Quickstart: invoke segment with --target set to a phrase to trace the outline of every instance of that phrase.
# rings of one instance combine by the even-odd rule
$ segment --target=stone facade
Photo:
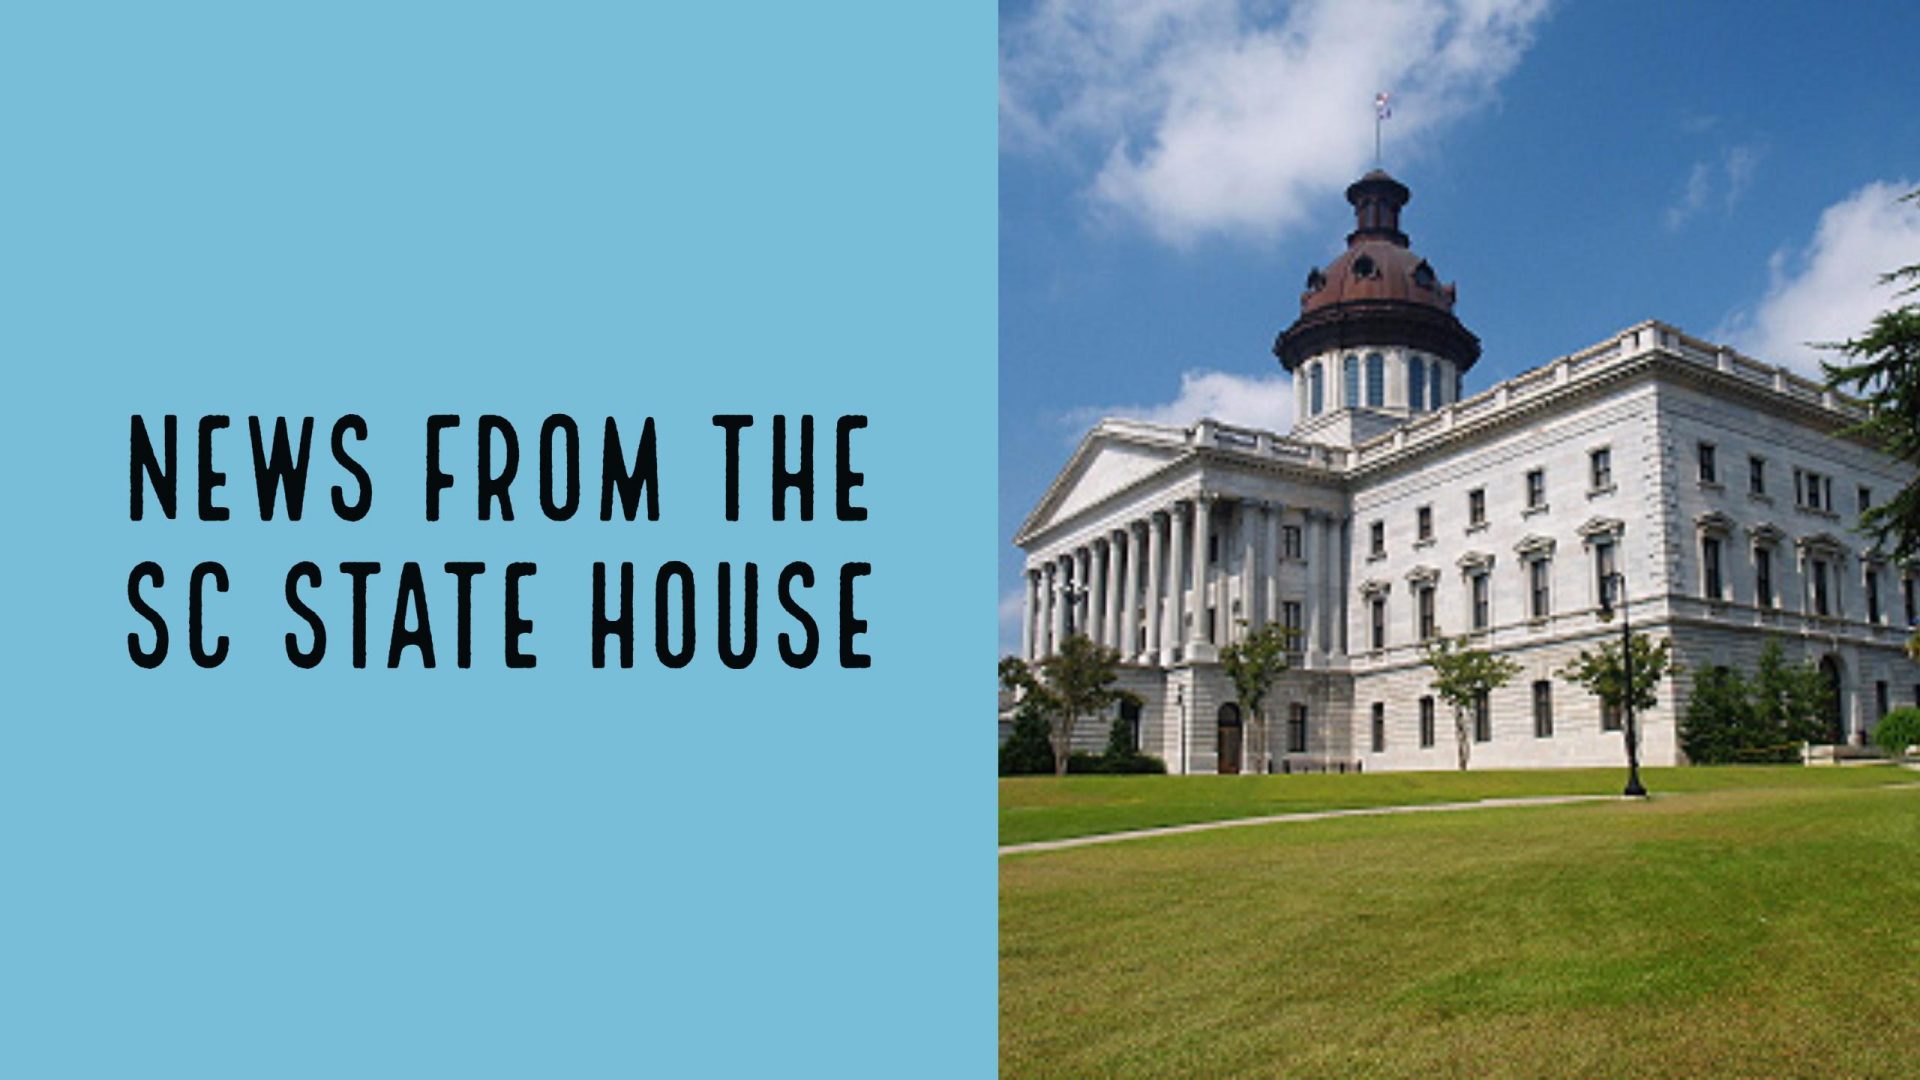
[[[1651,321],[1462,400],[1451,360],[1439,394],[1409,401],[1407,364],[1438,361],[1406,347],[1380,346],[1391,379],[1380,403],[1349,408],[1340,370],[1351,346],[1325,356],[1319,414],[1302,395],[1293,437],[1205,421],[1183,428],[1107,419],[1089,433],[1014,539],[1028,555],[1024,651],[1038,659],[1071,632],[1085,632],[1122,652],[1124,685],[1142,696],[1140,743],[1176,772],[1211,773],[1236,759],[1253,769],[1266,760],[1236,713],[1217,647],[1266,621],[1297,621],[1301,649],[1268,702],[1272,770],[1455,768],[1454,718],[1437,702],[1428,736],[1421,699],[1430,693],[1419,647],[1423,633],[1464,634],[1520,663],[1524,672],[1491,699],[1488,738],[1472,743],[1474,767],[1609,765],[1624,761],[1621,732],[1606,725],[1592,697],[1553,674],[1576,653],[1619,631],[1598,612],[1602,564],[1623,574],[1633,628],[1670,638],[1682,673],[1664,684],[1660,706],[1641,719],[1644,761],[1662,765],[1680,760],[1675,724],[1695,670],[1719,664],[1749,669],[1768,634],[1784,639],[1790,655],[1827,663],[1840,688],[1840,738],[1861,741],[1886,706],[1920,702],[1920,668],[1903,654],[1920,568],[1889,565],[1853,529],[1862,499],[1888,498],[1911,478],[1907,469],[1842,434],[1858,408],[1803,379]],[[1098,751],[1108,725],[1095,721],[1079,732],[1079,745]]]

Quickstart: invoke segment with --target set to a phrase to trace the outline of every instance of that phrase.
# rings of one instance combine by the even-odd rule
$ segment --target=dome
[[[1348,187],[1346,194],[1356,213],[1356,228],[1347,236],[1348,248],[1324,268],[1314,268],[1308,274],[1300,302],[1300,317],[1277,338],[1273,351],[1290,371],[1307,357],[1333,349],[1362,345],[1401,345],[1446,357],[1464,372],[1479,357],[1480,343],[1453,315],[1456,287],[1441,283],[1431,264],[1413,251],[1399,225],[1400,210],[1410,198],[1409,188],[1378,168]]]

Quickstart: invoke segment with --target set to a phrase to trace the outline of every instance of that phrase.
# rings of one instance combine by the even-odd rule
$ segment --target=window
[[[1718,537],[1709,536],[1702,539],[1703,578],[1705,594],[1709,599],[1718,600],[1723,598],[1723,584],[1721,560],[1721,542]]]
[[[1490,705],[1488,694],[1484,691],[1476,696],[1473,706],[1474,742],[1490,742],[1492,737]]]
[[[1439,410],[1443,404],[1443,395],[1440,364],[1438,360],[1429,360],[1429,405],[1434,410]]]
[[[1418,540],[1422,542],[1429,542],[1433,540],[1433,522],[1432,507],[1424,506],[1417,509],[1416,513],[1417,535]]]
[[[1436,633],[1434,602],[1434,587],[1430,585],[1423,585],[1416,590],[1418,638],[1423,642],[1432,639]]]
[[[1347,407],[1357,407],[1360,403],[1360,377],[1359,360],[1357,355],[1349,355],[1344,358],[1343,365],[1344,399]]]
[[[1210,530],[1208,537],[1207,560],[1209,564],[1219,563],[1220,545],[1221,537],[1219,533]]]
[[[1307,706],[1302,703],[1295,703],[1290,708],[1287,724],[1287,748],[1289,753],[1305,753],[1307,749],[1307,737],[1308,717]]]
[[[1371,602],[1371,648],[1375,650],[1385,649],[1386,641],[1386,599],[1377,595]]]
[[[1876,720],[1884,719],[1891,708],[1889,683],[1883,680],[1875,682]]]
[[[1476,488],[1469,491],[1468,496],[1469,508],[1469,527],[1479,527],[1486,524],[1486,507],[1485,492],[1483,488]]]
[[[1717,464],[1717,453],[1715,445],[1709,442],[1699,442],[1697,449],[1699,483],[1710,485],[1718,485]]]
[[[1751,495],[1764,497],[1767,493],[1766,482],[1766,460],[1758,456],[1749,456],[1749,491]]]
[[[1866,594],[1868,618],[1868,622],[1872,624],[1879,624],[1881,620],[1881,608],[1879,592],[1879,573],[1872,568],[1865,571],[1864,587]]]
[[[1830,601],[1827,563],[1823,560],[1815,559],[1810,562],[1810,572],[1813,587],[1815,615],[1826,616],[1830,614]]]
[[[1416,356],[1411,359],[1407,369],[1408,381],[1408,405],[1411,410],[1420,410],[1426,405],[1426,366],[1422,359]]]
[[[1418,702],[1419,730],[1419,745],[1423,748],[1432,748],[1435,744],[1435,699],[1431,696],[1422,696]]]
[[[1383,355],[1379,353],[1369,353],[1366,360],[1366,402],[1371,407],[1384,407],[1385,373],[1385,363]]]
[[[1370,555],[1376,558],[1385,556],[1385,534],[1383,521],[1375,521],[1370,524],[1369,534],[1370,538],[1369,545]]]
[[[1913,577],[1908,577],[1903,580],[1903,594],[1905,623],[1910,626],[1920,622],[1920,594],[1920,586]]]
[[[1623,731],[1623,714],[1621,709],[1617,704],[1609,703],[1603,703],[1602,708],[1601,722],[1603,731]]]
[[[1384,753],[1386,740],[1385,727],[1385,703],[1375,702],[1371,708],[1371,749],[1373,753]]]
[[[1857,491],[1858,511],[1863,514],[1873,507],[1873,494],[1871,488],[1864,486],[1860,486]]]
[[[1291,525],[1284,525],[1282,529],[1283,552],[1285,557],[1291,559],[1302,559],[1302,527]]]
[[[1613,541],[1607,538],[1598,538],[1592,543],[1596,589],[1595,595],[1601,608],[1609,607],[1611,602],[1610,591],[1613,586],[1612,579],[1615,573],[1615,547]]]
[[[1610,448],[1603,447],[1590,451],[1590,489],[1600,491],[1612,488],[1611,457]]]
[[[1533,560],[1528,565],[1530,588],[1530,602],[1529,613],[1531,618],[1539,620],[1548,618],[1551,614],[1550,595],[1550,560],[1542,558]]]
[[[1282,606],[1282,626],[1288,633],[1288,651],[1297,652],[1301,650],[1303,641],[1302,630],[1303,626],[1301,602],[1296,601],[1283,601]]]
[[[1795,487],[1796,505],[1808,509],[1829,513],[1833,512],[1832,489],[1831,478],[1815,471],[1795,469]]]
[[[1471,588],[1472,628],[1477,631],[1486,631],[1490,624],[1490,582],[1488,573],[1480,572],[1470,577]]]
[[[1550,738],[1553,734],[1553,722],[1551,692],[1551,682],[1546,680],[1533,682],[1533,705],[1534,733],[1537,738]]]
[[[1121,702],[1119,709],[1119,719],[1128,735],[1132,748],[1137,752],[1142,749],[1141,706],[1137,701]]]
[[[1762,608],[1774,608],[1775,596],[1772,569],[1772,553],[1769,548],[1762,546],[1754,549],[1756,604]]]
[[[1324,390],[1322,370],[1322,365],[1316,362],[1309,365],[1308,375],[1309,393],[1309,411],[1311,415],[1317,416],[1324,410]]]
[[[1528,510],[1541,510],[1547,508],[1544,469],[1535,469],[1526,472],[1526,505]]]

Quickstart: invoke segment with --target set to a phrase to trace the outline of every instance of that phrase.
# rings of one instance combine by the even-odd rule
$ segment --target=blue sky
[[[1008,541],[1093,419],[1106,414],[1188,422],[1202,413],[1284,431],[1287,384],[1268,348],[1294,316],[1305,272],[1337,253],[1352,222],[1342,189],[1373,163],[1372,93],[1391,90],[1396,114],[1385,123],[1385,166],[1414,191],[1402,221],[1415,246],[1460,293],[1457,314],[1484,342],[1468,394],[1651,317],[1769,360],[1811,370],[1815,356],[1800,343],[1846,335],[1886,304],[1874,275],[1920,256],[1920,207],[1893,200],[1920,183],[1920,5],[1542,3],[1537,0],[1414,0],[1408,3],[1064,2],[1001,6],[1000,307],[1000,565],[1003,647],[1016,646],[1020,554]]]

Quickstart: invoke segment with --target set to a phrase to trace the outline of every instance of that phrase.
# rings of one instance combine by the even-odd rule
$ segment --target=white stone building
[[[1453,717],[1433,698],[1419,645],[1428,634],[1466,634],[1523,666],[1474,724],[1473,767],[1608,765],[1624,762],[1620,720],[1555,673],[1580,650],[1620,631],[1599,615],[1599,579],[1622,572],[1632,627],[1671,639],[1680,674],[1664,683],[1659,708],[1639,718],[1646,764],[1679,762],[1676,723],[1695,671],[1720,664],[1750,670],[1767,635],[1779,635],[1791,656],[1821,663],[1835,685],[1834,741],[1860,742],[1887,708],[1920,702],[1920,668],[1901,649],[1920,602],[1920,567],[1889,565],[1853,528],[1860,509],[1909,481],[1906,468],[1841,433],[1859,411],[1810,381],[1651,321],[1463,399],[1459,389],[1480,345],[1453,315],[1454,292],[1411,250],[1398,222],[1408,189],[1377,170],[1347,190],[1358,220],[1341,257],[1309,274],[1300,318],[1280,335],[1274,351],[1294,377],[1297,419],[1289,436],[1203,421],[1185,429],[1109,418],[1089,432],[1013,539],[1028,554],[1023,650],[1044,657],[1067,633],[1084,632],[1122,652],[1124,685],[1141,696],[1138,742],[1178,772],[1455,768]],[[1267,702],[1269,745],[1255,746],[1216,656],[1245,626],[1280,620],[1299,629],[1299,653]],[[1108,725],[1089,723],[1076,743],[1098,751]]]

